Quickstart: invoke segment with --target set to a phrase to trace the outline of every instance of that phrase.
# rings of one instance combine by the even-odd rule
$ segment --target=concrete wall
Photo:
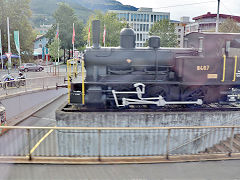
[[[166,154],[167,130],[149,130],[147,131],[102,131],[100,137],[97,131],[58,131],[58,146],[60,155],[94,156],[98,156],[99,152],[99,145],[102,156],[107,156],[156,155],[161,155]],[[62,127],[175,127],[198,126],[209,126],[232,125],[240,125],[240,112],[181,112],[143,113],[103,112],[98,113],[86,112],[81,112],[67,113],[59,110],[56,113],[57,126]],[[230,137],[231,131],[232,130],[224,132],[224,137],[221,133],[217,135],[218,132],[205,129],[196,131],[190,130],[172,130],[170,138],[170,149],[172,154],[180,154],[178,153],[188,154],[197,153],[205,150],[205,148],[210,147],[226,137]]]

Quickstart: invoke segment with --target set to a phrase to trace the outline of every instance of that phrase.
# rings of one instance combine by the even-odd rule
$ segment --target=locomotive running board
[[[130,105],[154,105],[158,106],[173,105],[189,105],[193,104],[198,105],[202,105],[203,103],[202,99],[198,99],[197,101],[166,101],[162,96],[150,98],[142,98],[142,95],[145,94],[145,85],[141,83],[137,83],[133,85],[136,89],[136,91],[118,91],[112,90],[112,93],[114,97],[115,102],[117,107],[124,107]],[[135,94],[137,95],[139,99],[122,98],[122,104],[119,104],[118,97],[117,99],[117,94]]]

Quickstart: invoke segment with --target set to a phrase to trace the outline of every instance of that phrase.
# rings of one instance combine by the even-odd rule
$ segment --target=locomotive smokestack
[[[92,26],[93,40],[93,48],[99,48],[100,36],[100,21],[98,20],[93,20],[92,22]]]

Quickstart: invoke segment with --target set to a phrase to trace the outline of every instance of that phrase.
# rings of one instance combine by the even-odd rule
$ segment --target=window
[[[140,24],[140,31],[143,31],[143,27],[142,26],[144,25]]]
[[[151,15],[151,22],[153,22],[153,15]]]
[[[203,37],[200,37],[199,40],[199,52],[203,52]]]
[[[144,14],[144,22],[146,22],[146,14]]]
[[[140,19],[140,14],[138,14],[137,16],[137,20],[139,23]]]
[[[140,27],[139,23],[138,25],[137,23],[137,31],[139,31]]]
[[[147,24],[146,29],[147,33],[149,30],[149,24]]]
[[[143,24],[143,30],[145,33],[146,29],[146,24]]]
[[[137,41],[139,41],[139,34],[137,32]]]
[[[147,22],[149,22],[149,14],[145,15],[147,16]]]
[[[127,13],[126,16],[126,20],[129,21],[129,13]]]
[[[137,15],[135,13],[134,15],[134,21],[138,20],[137,19]]]
[[[133,15],[132,13],[131,15],[131,21],[133,21],[134,20]]]
[[[140,41],[142,41],[143,37],[142,39],[142,34],[140,34]]]
[[[157,21],[159,21],[159,15],[157,15]]]

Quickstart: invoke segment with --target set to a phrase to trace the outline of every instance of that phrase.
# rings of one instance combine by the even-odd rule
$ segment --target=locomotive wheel
[[[157,97],[161,96],[166,100],[168,97],[168,88],[164,86],[151,86],[147,88],[146,91],[146,97]]]
[[[145,97],[147,98],[152,97],[157,97],[162,96],[166,101],[168,98],[168,94],[169,90],[167,86],[151,86],[146,89],[146,93]],[[148,107],[152,109],[156,109],[161,108],[156,105],[148,105]]]
[[[204,93],[205,94],[202,88],[197,88],[195,89],[187,89],[184,91],[183,100],[186,101],[197,101],[198,99],[202,99],[203,101],[204,97]]]

